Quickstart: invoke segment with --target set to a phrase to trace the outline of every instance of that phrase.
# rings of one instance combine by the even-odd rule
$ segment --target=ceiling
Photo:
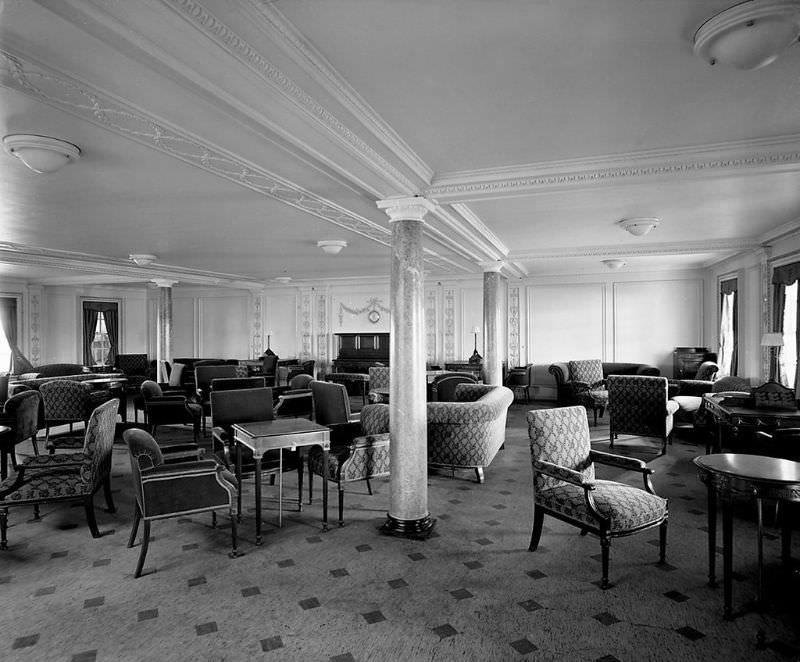
[[[2,134],[29,133],[58,137],[80,146],[81,158],[56,174],[36,175],[11,156],[0,152],[0,278],[43,284],[140,283],[166,277],[184,284],[262,288],[287,275],[294,283],[388,276],[392,228],[376,201],[394,196],[423,195],[436,205],[425,227],[425,270],[428,278],[464,278],[499,264],[509,278],[601,273],[603,258],[623,258],[625,271],[701,269],[800,229],[800,47],[792,47],[772,65],[751,72],[710,65],[693,55],[692,38],[699,24],[734,2],[712,0],[142,0],[1,0],[0,5],[0,121]],[[616,223],[631,216],[659,216],[661,224],[644,238],[628,235]],[[316,241],[342,238],[349,243],[339,256],[323,255]],[[137,267],[127,257],[134,252],[157,255],[154,266]]]

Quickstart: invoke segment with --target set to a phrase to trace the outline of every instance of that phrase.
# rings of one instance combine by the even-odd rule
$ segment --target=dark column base
[[[437,522],[428,515],[422,518],[414,520],[406,520],[395,518],[387,513],[387,521],[380,527],[380,532],[385,535],[408,538],[409,539],[424,540],[430,537]]]

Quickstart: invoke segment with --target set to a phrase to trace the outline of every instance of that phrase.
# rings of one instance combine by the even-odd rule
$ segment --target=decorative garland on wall
[[[362,308],[352,308],[342,303],[339,304],[339,326],[343,325],[344,312],[357,316],[366,313],[370,313],[374,311],[381,311],[385,313],[390,313],[390,309],[382,304],[380,298],[374,297],[367,300],[367,304]]]

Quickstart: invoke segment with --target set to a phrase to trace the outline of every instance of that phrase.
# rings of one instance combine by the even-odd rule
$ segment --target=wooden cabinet
[[[709,352],[708,348],[704,347],[675,347],[673,354],[673,379],[693,379],[701,363],[705,360]]]
[[[389,333],[342,333],[337,335],[337,357],[333,362],[334,372],[348,372],[367,373],[369,366],[378,363],[389,365]]]

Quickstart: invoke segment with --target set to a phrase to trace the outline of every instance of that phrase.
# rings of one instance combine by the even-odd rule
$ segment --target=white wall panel
[[[703,281],[699,279],[687,280],[616,282],[613,287],[614,357],[607,360],[648,363],[659,367],[663,376],[672,376],[672,353],[675,346],[703,346]]]
[[[271,295],[266,298],[264,326],[263,325],[264,342],[268,341],[265,335],[270,334],[270,348],[281,358],[291,358],[298,357],[300,351],[297,313],[298,297],[292,293],[284,295]],[[266,343],[263,349],[266,350]]]
[[[184,297],[176,296],[173,290],[172,304],[173,318],[172,333],[173,331],[172,350],[173,357],[217,358],[212,356],[201,356],[196,352],[195,333],[197,323],[195,312],[195,299],[191,297]],[[156,312],[159,303],[156,299]]]
[[[203,356],[219,358],[247,358],[249,354],[249,342],[250,320],[249,297],[245,295],[228,294],[218,297],[206,296],[199,298],[200,326],[200,351]]]

